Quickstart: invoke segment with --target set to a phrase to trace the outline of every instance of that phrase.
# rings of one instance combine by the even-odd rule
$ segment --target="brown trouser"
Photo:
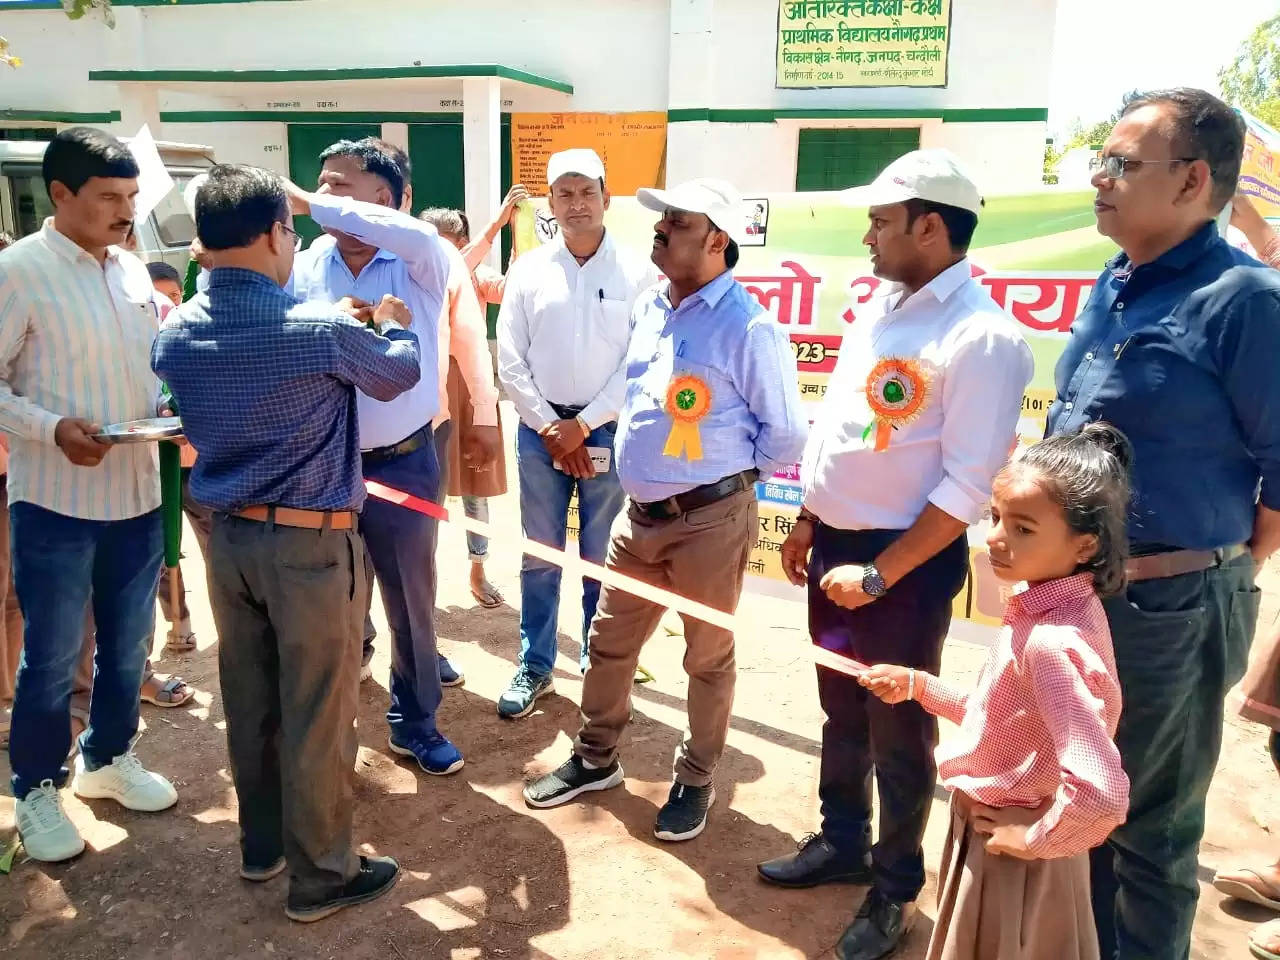
[[[306,897],[331,895],[356,874],[359,864],[351,845],[358,677],[366,582],[362,539],[355,530],[303,530],[215,513],[208,552],[209,598],[218,633],[220,678],[233,780],[238,798],[242,856],[248,866],[269,866],[283,853],[291,870],[291,892]]]
[[[1088,853],[1063,858],[1030,861],[985,852],[986,837],[975,833],[968,817],[973,804],[964,794],[955,793],[950,808],[950,824],[939,875],[937,916],[926,960],[1098,960],[1100,955],[1091,904]]]
[[[723,611],[734,612],[740,596],[748,557],[757,537],[757,510],[754,490],[747,490],[668,520],[652,520],[631,503],[615,522],[607,558],[607,567]],[[630,694],[640,650],[661,619],[664,608],[605,584],[589,634],[590,666],[585,676],[582,698],[583,725],[574,744],[577,754],[599,767],[613,763],[619,738],[630,716]],[[691,786],[709,785],[726,743],[736,676],[733,632],[681,615],[685,625],[688,729],[675,760],[675,780]]]

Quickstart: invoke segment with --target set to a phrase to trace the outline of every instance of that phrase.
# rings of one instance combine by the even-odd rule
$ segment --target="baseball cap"
[[[980,215],[983,200],[978,188],[964,171],[957,157],[949,151],[941,149],[911,151],[891,163],[870,185],[852,188],[841,193],[841,201],[848,206],[864,208],[900,203],[910,199],[919,199],[959,208]]]
[[[554,184],[560,177],[569,174],[576,174],[595,180],[604,180],[605,170],[602,160],[594,150],[582,148],[564,150],[554,154],[548,159],[547,176],[548,185]]]
[[[636,198],[643,207],[661,213],[668,209],[705,214],[717,228],[727,233],[735,242],[742,243],[746,237],[746,214],[741,196],[733,185],[726,181],[712,178],[699,178],[681,184],[670,190],[643,188],[637,190]]]

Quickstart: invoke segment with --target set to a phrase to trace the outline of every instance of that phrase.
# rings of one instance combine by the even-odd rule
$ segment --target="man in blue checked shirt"
[[[432,502],[438,499],[440,471],[431,423],[439,410],[438,324],[447,289],[449,262],[444,241],[433,226],[400,211],[406,186],[404,153],[386,142],[370,138],[356,142],[341,141],[323,151],[319,190],[312,194],[288,184],[294,214],[310,214],[332,238],[321,238],[297,258],[290,288],[301,299],[333,302],[346,295],[371,304],[389,293],[407,302],[419,340],[422,376],[416,387],[390,402],[362,394],[357,398],[364,476]],[[437,651],[434,627],[436,520],[394,504],[371,499],[362,513],[361,526],[392,634],[392,664],[388,720],[392,753],[415,758],[423,772],[435,775],[452,774],[463,767],[463,755],[437,728],[443,683],[458,684],[463,679]]]
[[[208,553],[209,597],[219,635],[219,661],[231,764],[241,823],[242,878],[258,883],[290,869],[287,916],[306,923],[385,893],[399,874],[394,859],[358,856],[352,849],[352,791],[359,656],[367,582],[357,516],[366,496],[360,469],[356,390],[388,402],[412,389],[420,379],[418,338],[404,328],[412,319],[403,302],[389,297],[371,314],[377,333],[333,306],[301,302],[281,289],[293,266],[295,239],[284,183],[267,170],[226,165],[214,167],[195,199],[198,237],[214,261],[209,288],[169,315],[152,349],[152,368],[168,385],[183,417],[186,436],[200,452],[191,477],[192,496],[215,511]]]
[[[727,612],[736,608],[757,530],[755,481],[797,461],[808,433],[799,395],[794,357],[786,334],[731,275],[747,220],[738,193],[727,182],[694,180],[669,191],[639,190],[639,202],[662,215],[655,227],[652,260],[669,280],[647,290],[637,301],[627,365],[627,389],[616,436],[617,472],[630,503],[615,527],[608,559],[610,568]],[[606,585],[589,636],[590,663],[582,694],[583,723],[570,760],[524,788],[526,803],[537,808],[559,806],[586,792],[614,788],[624,778],[615,747],[629,717],[631,688],[640,649],[661,618],[662,607]],[[690,840],[702,831],[715,795],[712,780],[726,741],[735,685],[733,632],[684,616],[687,650],[684,665],[689,676],[688,733],[675,758],[675,782],[655,824],[655,837],[670,841]]]

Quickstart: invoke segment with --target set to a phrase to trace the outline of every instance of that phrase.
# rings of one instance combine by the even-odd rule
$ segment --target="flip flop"
[[[147,694],[146,689],[146,680],[144,680],[143,691],[140,695],[143,701],[162,708],[174,708],[182,706],[191,700],[195,692],[180,677],[171,677],[161,683],[155,694]]]
[[[1217,873],[1213,880],[1213,887],[1223,894],[1267,907],[1280,912],[1280,891],[1256,871],[1249,868],[1240,868],[1232,871]]]
[[[491,587],[491,592],[487,594],[481,592],[472,587],[471,593],[476,602],[482,607],[492,609],[502,605],[504,598],[500,591],[495,587]]]
[[[168,654],[183,654],[195,651],[197,647],[196,637],[193,631],[179,634],[169,631],[164,646],[164,652]]]
[[[1251,932],[1249,938],[1249,945],[1252,955],[1262,960],[1280,960],[1280,920],[1273,920],[1254,928]]]

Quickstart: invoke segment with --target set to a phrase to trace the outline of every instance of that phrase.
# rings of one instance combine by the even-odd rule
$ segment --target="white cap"
[[[661,213],[668,209],[705,214],[718,229],[727,233],[735,242],[742,243],[746,237],[747,216],[741,196],[733,185],[723,180],[708,178],[699,178],[681,184],[670,190],[643,188],[637,190],[636,198],[643,207]]]
[[[841,201],[848,206],[864,208],[900,203],[910,199],[920,199],[963,209],[979,215],[982,207],[982,199],[978,188],[964,171],[955,155],[945,149],[911,151],[891,163],[869,186],[857,187],[842,192]]]
[[[196,219],[195,208],[196,196],[200,188],[208,179],[208,175],[204,173],[200,173],[193,177],[188,183],[183,191],[183,200],[187,212],[193,221]]]
[[[602,160],[594,150],[582,148],[561,151],[550,156],[547,169],[547,185],[554,184],[560,177],[571,174],[576,174],[595,180],[604,180],[605,170]]]

